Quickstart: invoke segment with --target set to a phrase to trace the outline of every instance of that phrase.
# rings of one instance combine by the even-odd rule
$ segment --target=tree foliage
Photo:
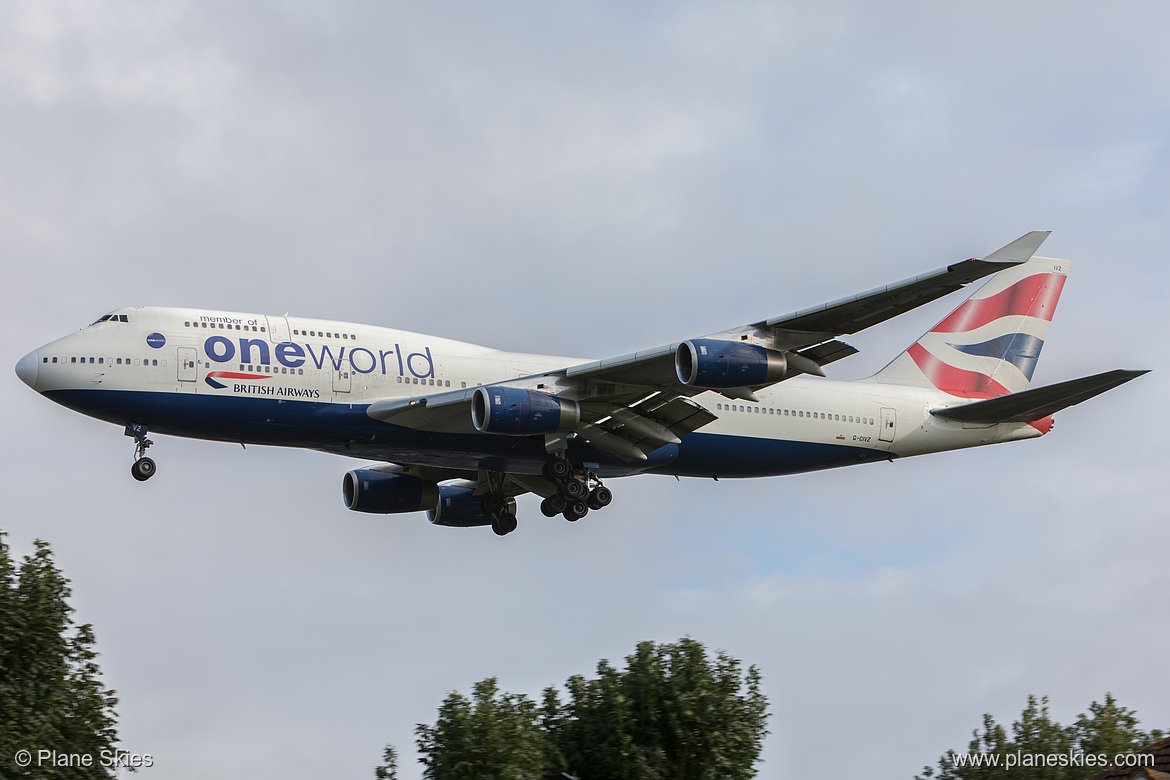
[[[766,730],[767,706],[758,670],[719,652],[712,659],[698,641],[686,638],[671,644],[640,643],[621,670],[602,660],[595,677],[573,676],[564,684],[564,696],[555,686],[545,690],[539,706],[523,695],[500,694],[493,677],[475,685],[471,699],[454,692],[443,701],[435,726],[417,726],[418,745],[428,778],[529,778],[544,772],[570,772],[584,778],[612,778],[619,780],[729,780],[753,777]]]
[[[496,678],[488,678],[474,685],[470,699],[457,692],[450,693],[439,708],[438,718],[434,726],[420,724],[416,727],[417,743],[425,769],[423,777],[445,780],[481,780],[488,777],[497,780],[528,780],[539,775],[543,767],[547,740],[539,725],[536,704],[526,696],[499,692]]]
[[[33,551],[17,569],[0,531],[0,760],[4,760],[4,777],[44,777],[45,768],[31,767],[23,770],[12,760],[17,750],[51,750],[60,753],[92,756],[92,767],[71,767],[67,776],[75,778],[105,778],[111,776],[101,763],[102,750],[112,755],[116,748],[116,697],[101,683],[93,630],[88,623],[71,630],[73,609],[66,603],[71,593],[67,580],[55,566],[48,543],[38,540]]]
[[[1079,763],[1072,758],[1078,755],[1105,756],[1110,763],[1117,754],[1133,752],[1163,738],[1164,734],[1158,730],[1147,732],[1140,729],[1136,713],[1119,705],[1110,692],[1102,703],[1092,702],[1087,713],[1079,714],[1071,726],[1064,726],[1050,718],[1047,698],[1030,695],[1019,719],[1012,724],[1010,733],[989,714],[983,715],[983,729],[974,731],[965,755],[999,757],[991,761],[981,760],[978,765],[962,765],[957,751],[949,750],[940,758],[935,768],[925,767],[919,779],[928,778],[935,780],[1078,780],[1103,769],[1105,765]],[[1070,756],[1069,760],[1047,765],[1028,756]],[[1008,756],[1014,756],[1015,765],[1009,767]]]
[[[383,764],[375,768],[375,776],[376,780],[397,780],[397,766],[398,762],[397,751],[393,746],[388,744],[383,751]]]

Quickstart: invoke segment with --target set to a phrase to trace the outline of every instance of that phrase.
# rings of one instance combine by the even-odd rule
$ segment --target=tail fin
[[[1022,391],[1028,387],[1071,263],[1064,260],[1033,257],[1026,262],[999,272],[931,330],[879,372],[865,381],[934,388],[954,396],[968,398],[990,398]]]

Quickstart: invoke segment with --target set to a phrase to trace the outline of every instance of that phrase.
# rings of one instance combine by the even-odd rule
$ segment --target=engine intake
[[[345,474],[343,478],[343,497],[346,507],[354,511],[383,514],[411,512],[434,508],[439,501],[440,491],[436,484],[412,476],[375,469],[356,469]]]
[[[492,517],[482,510],[480,497],[474,495],[475,487],[455,484],[439,486],[439,498],[437,504],[427,512],[431,524],[450,527],[474,527],[492,525]],[[514,498],[508,498],[505,505],[506,511],[515,515],[516,503]]]
[[[550,433],[571,430],[576,427],[580,419],[579,407],[576,402],[545,393],[517,388],[499,387],[479,387],[474,394],[472,408],[472,421],[475,428],[480,432],[519,436]]]
[[[790,373],[785,353],[746,343],[706,339],[695,339],[681,343],[675,352],[675,363],[677,378],[685,385],[704,388],[725,388],[767,385],[783,380]]]

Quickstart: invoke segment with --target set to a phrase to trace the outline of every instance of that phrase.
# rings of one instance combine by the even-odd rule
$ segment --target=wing
[[[805,373],[819,373],[816,368],[856,353],[856,349],[835,339],[839,336],[859,332],[958,290],[972,282],[1031,259],[1050,231],[1033,231],[982,259],[970,259],[918,276],[825,304],[703,337],[707,339],[741,341],[807,358],[810,366],[799,360]],[[674,361],[677,343],[623,356],[570,367],[564,371],[567,376],[597,381],[658,385],[667,385],[676,380]]]
[[[1029,260],[1048,235],[1046,231],[1033,231],[982,259],[966,260],[935,271],[829,303],[690,340],[617,357],[570,366],[552,372],[505,381],[491,387],[507,387],[560,398],[575,403],[576,419],[571,431],[558,431],[557,436],[575,435],[593,447],[628,462],[644,460],[649,452],[679,440],[717,418],[689,398],[712,389],[729,397],[755,400],[754,391],[802,373],[824,375],[821,367],[858,351],[836,337],[858,332],[940,298],[986,276]],[[420,397],[379,401],[370,406],[367,413],[376,419],[414,429],[439,432],[475,432],[470,411],[480,387]],[[694,355],[696,373],[711,367],[723,372],[715,381],[696,381],[693,374],[685,377],[676,362],[686,355]]]

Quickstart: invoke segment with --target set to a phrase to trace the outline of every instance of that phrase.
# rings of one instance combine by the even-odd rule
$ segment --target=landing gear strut
[[[572,523],[580,519],[591,510],[599,510],[609,505],[612,500],[612,492],[602,484],[594,471],[583,468],[574,468],[563,455],[555,455],[546,462],[542,472],[543,476],[556,485],[556,493],[541,502],[541,513],[548,517],[553,517],[559,514]]]
[[[147,426],[136,423],[132,423],[126,426],[125,435],[134,437],[135,443],[135,461],[131,468],[131,474],[136,481],[146,481],[156,473],[157,466],[154,460],[145,456],[146,451],[153,443],[147,436]]]

